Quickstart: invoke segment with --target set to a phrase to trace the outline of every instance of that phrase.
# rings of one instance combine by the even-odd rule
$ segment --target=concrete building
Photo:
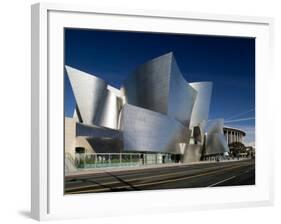
[[[120,90],[108,85],[104,80],[66,65],[66,69],[76,102],[76,108],[72,118],[65,118],[65,152],[75,157],[79,155],[90,155],[89,159],[85,157],[84,161],[94,161],[96,167],[97,161],[108,161],[112,166],[114,161],[128,161],[138,163],[191,162],[200,160],[206,146],[205,152],[215,152],[213,148],[220,146],[219,153],[228,151],[227,144],[222,132],[223,122],[219,123],[217,132],[213,129],[207,137],[207,142],[205,136],[212,91],[212,82],[206,82],[188,83],[183,77],[172,53],[168,53],[149,61],[135,69],[124,82]]]
[[[223,130],[224,134],[226,140],[228,145],[234,142],[238,142],[243,143],[243,139],[246,135],[246,134],[243,130],[232,127],[224,126]]]

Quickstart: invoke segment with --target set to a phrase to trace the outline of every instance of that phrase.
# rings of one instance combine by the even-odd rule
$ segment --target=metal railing
[[[77,153],[75,157],[75,163],[78,168],[99,168],[112,167],[137,166],[141,165],[141,154],[129,153],[97,153],[99,154],[93,153],[80,153],[82,154]]]
[[[77,168],[84,169],[98,168],[117,167],[132,167],[146,165],[168,163],[172,162],[171,159],[167,159],[163,160],[162,156],[166,154],[153,154],[131,153],[76,153],[75,156],[75,164]]]

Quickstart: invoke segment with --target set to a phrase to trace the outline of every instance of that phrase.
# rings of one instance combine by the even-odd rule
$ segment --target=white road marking
[[[184,177],[173,179],[166,180],[162,180],[154,182],[145,183],[141,184],[133,185],[135,187],[139,187],[155,185],[160,184],[173,182],[181,180],[185,180],[190,179],[197,177],[203,176],[218,172],[217,170],[213,170],[215,171],[211,171],[204,173],[195,175]],[[79,188],[82,190],[80,190],[72,193],[85,193],[96,192],[96,189],[90,190],[83,190],[83,188]],[[232,166],[234,167],[231,167],[224,169],[224,171],[236,168],[236,166]],[[120,186],[121,187],[116,187],[113,189],[120,189],[124,188],[124,186]],[[237,176],[234,176],[230,178],[233,178]],[[70,189],[70,191],[72,190],[76,190],[74,189]],[[100,191],[102,191],[102,189],[97,190]],[[222,180],[224,181],[228,180],[227,178],[226,180]],[[220,182],[216,183],[217,184]],[[209,187],[211,186],[206,186]]]
[[[219,184],[227,181],[236,177],[237,176],[233,176],[229,178],[223,180],[210,185],[207,187],[211,187]]]
[[[145,180],[148,178],[151,179],[157,177],[165,177],[177,175],[181,173],[185,173],[189,171],[188,170],[184,170],[174,173],[167,173],[154,175],[148,176],[143,176],[131,179],[127,179],[126,182],[138,181]],[[86,185],[77,187],[67,188],[66,190],[68,191],[77,190],[85,188],[100,186],[99,182],[94,184]],[[220,168],[216,167],[210,167],[205,169],[209,171],[210,170],[212,174],[214,169],[215,173],[216,172],[220,170]],[[104,185],[118,184],[122,182],[118,181],[111,181],[103,184]],[[183,179],[188,179],[191,177],[201,176],[203,174],[197,174],[192,176],[184,177]],[[234,168],[241,165],[232,165],[230,166],[225,168],[225,169]],[[183,178],[177,178],[177,179],[168,180],[169,182],[181,179]],[[144,186],[148,184],[146,184],[140,184],[136,186]],[[158,181],[154,183],[160,183]],[[162,181],[159,181],[162,182],[164,181],[162,179]],[[167,182],[167,179],[166,181],[163,182],[166,182]],[[206,173],[209,174],[209,172]],[[151,182],[148,183],[151,184]]]

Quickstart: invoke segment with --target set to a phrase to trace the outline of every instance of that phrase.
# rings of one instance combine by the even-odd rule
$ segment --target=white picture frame
[[[273,19],[269,18],[240,16],[220,15],[185,12],[151,11],[142,10],[102,9],[90,6],[39,3],[32,6],[32,120],[32,166],[31,173],[32,181],[31,214],[34,219],[41,220],[68,218],[94,217],[144,213],[184,211],[190,209],[201,209],[271,205],[273,201],[273,147],[269,130],[274,119],[269,115],[272,108],[269,99],[272,74],[273,24]],[[200,34],[232,36],[248,36],[256,38],[256,149],[256,186],[188,189],[134,192],[106,193],[79,195],[63,195],[64,174],[63,133],[63,27],[70,27],[94,29],[126,30],[160,32]]]

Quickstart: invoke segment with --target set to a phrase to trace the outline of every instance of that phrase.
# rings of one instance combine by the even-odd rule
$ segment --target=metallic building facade
[[[123,133],[124,151],[152,152],[163,152],[167,153],[180,154],[179,143],[187,143],[189,139],[189,129],[173,118],[160,113],[145,109],[134,106],[133,105],[125,104],[122,111],[121,124],[121,129]]]
[[[197,95],[195,103],[193,109],[192,113],[192,117],[190,127],[200,126],[206,126],[202,124],[206,124],[208,120],[209,111],[211,100],[212,90],[212,86],[213,86],[212,82],[194,82],[189,84],[197,91]]]
[[[121,93],[116,93],[113,89],[113,87],[108,86],[105,81],[99,78],[84,72],[78,70],[68,66],[66,66],[67,73],[70,81],[71,85],[75,98],[77,106],[76,114],[78,110],[80,115],[83,123],[90,125],[96,125],[113,129],[117,129],[118,125],[118,119],[119,113],[121,109],[122,103],[122,98]]]
[[[197,96],[193,107],[190,124],[191,136],[190,141],[186,148],[183,159],[184,162],[188,162],[199,161],[201,157],[204,147],[204,138],[206,130],[205,130],[208,119],[212,90],[212,82],[194,82],[189,84],[197,91]]]
[[[205,155],[207,156],[212,155],[220,154],[229,153],[229,148],[226,140],[224,136],[223,131],[224,120],[222,119],[217,119],[219,120],[214,120],[211,122],[207,132],[206,141]]]
[[[129,77],[124,83],[122,88],[125,98],[125,103],[157,112],[161,113],[174,118],[184,125],[188,127],[190,122],[192,109],[196,98],[197,92],[183,77],[179,69],[172,53],[169,53],[152,60],[138,67]]]
[[[104,80],[84,72],[80,71],[69,66],[66,66],[67,73],[74,95],[76,102],[76,109],[74,115],[76,123],[76,138],[84,137],[92,147],[93,152],[124,152],[165,153],[181,155],[184,162],[199,161],[202,155],[204,145],[206,154],[218,152],[227,151],[222,138],[224,139],[221,123],[217,122],[209,131],[205,143],[205,129],[208,118],[212,89],[212,82],[206,82],[188,83],[183,76],[172,53],[169,53],[153,59],[141,65],[134,70],[123,83],[120,90],[108,85]]]

